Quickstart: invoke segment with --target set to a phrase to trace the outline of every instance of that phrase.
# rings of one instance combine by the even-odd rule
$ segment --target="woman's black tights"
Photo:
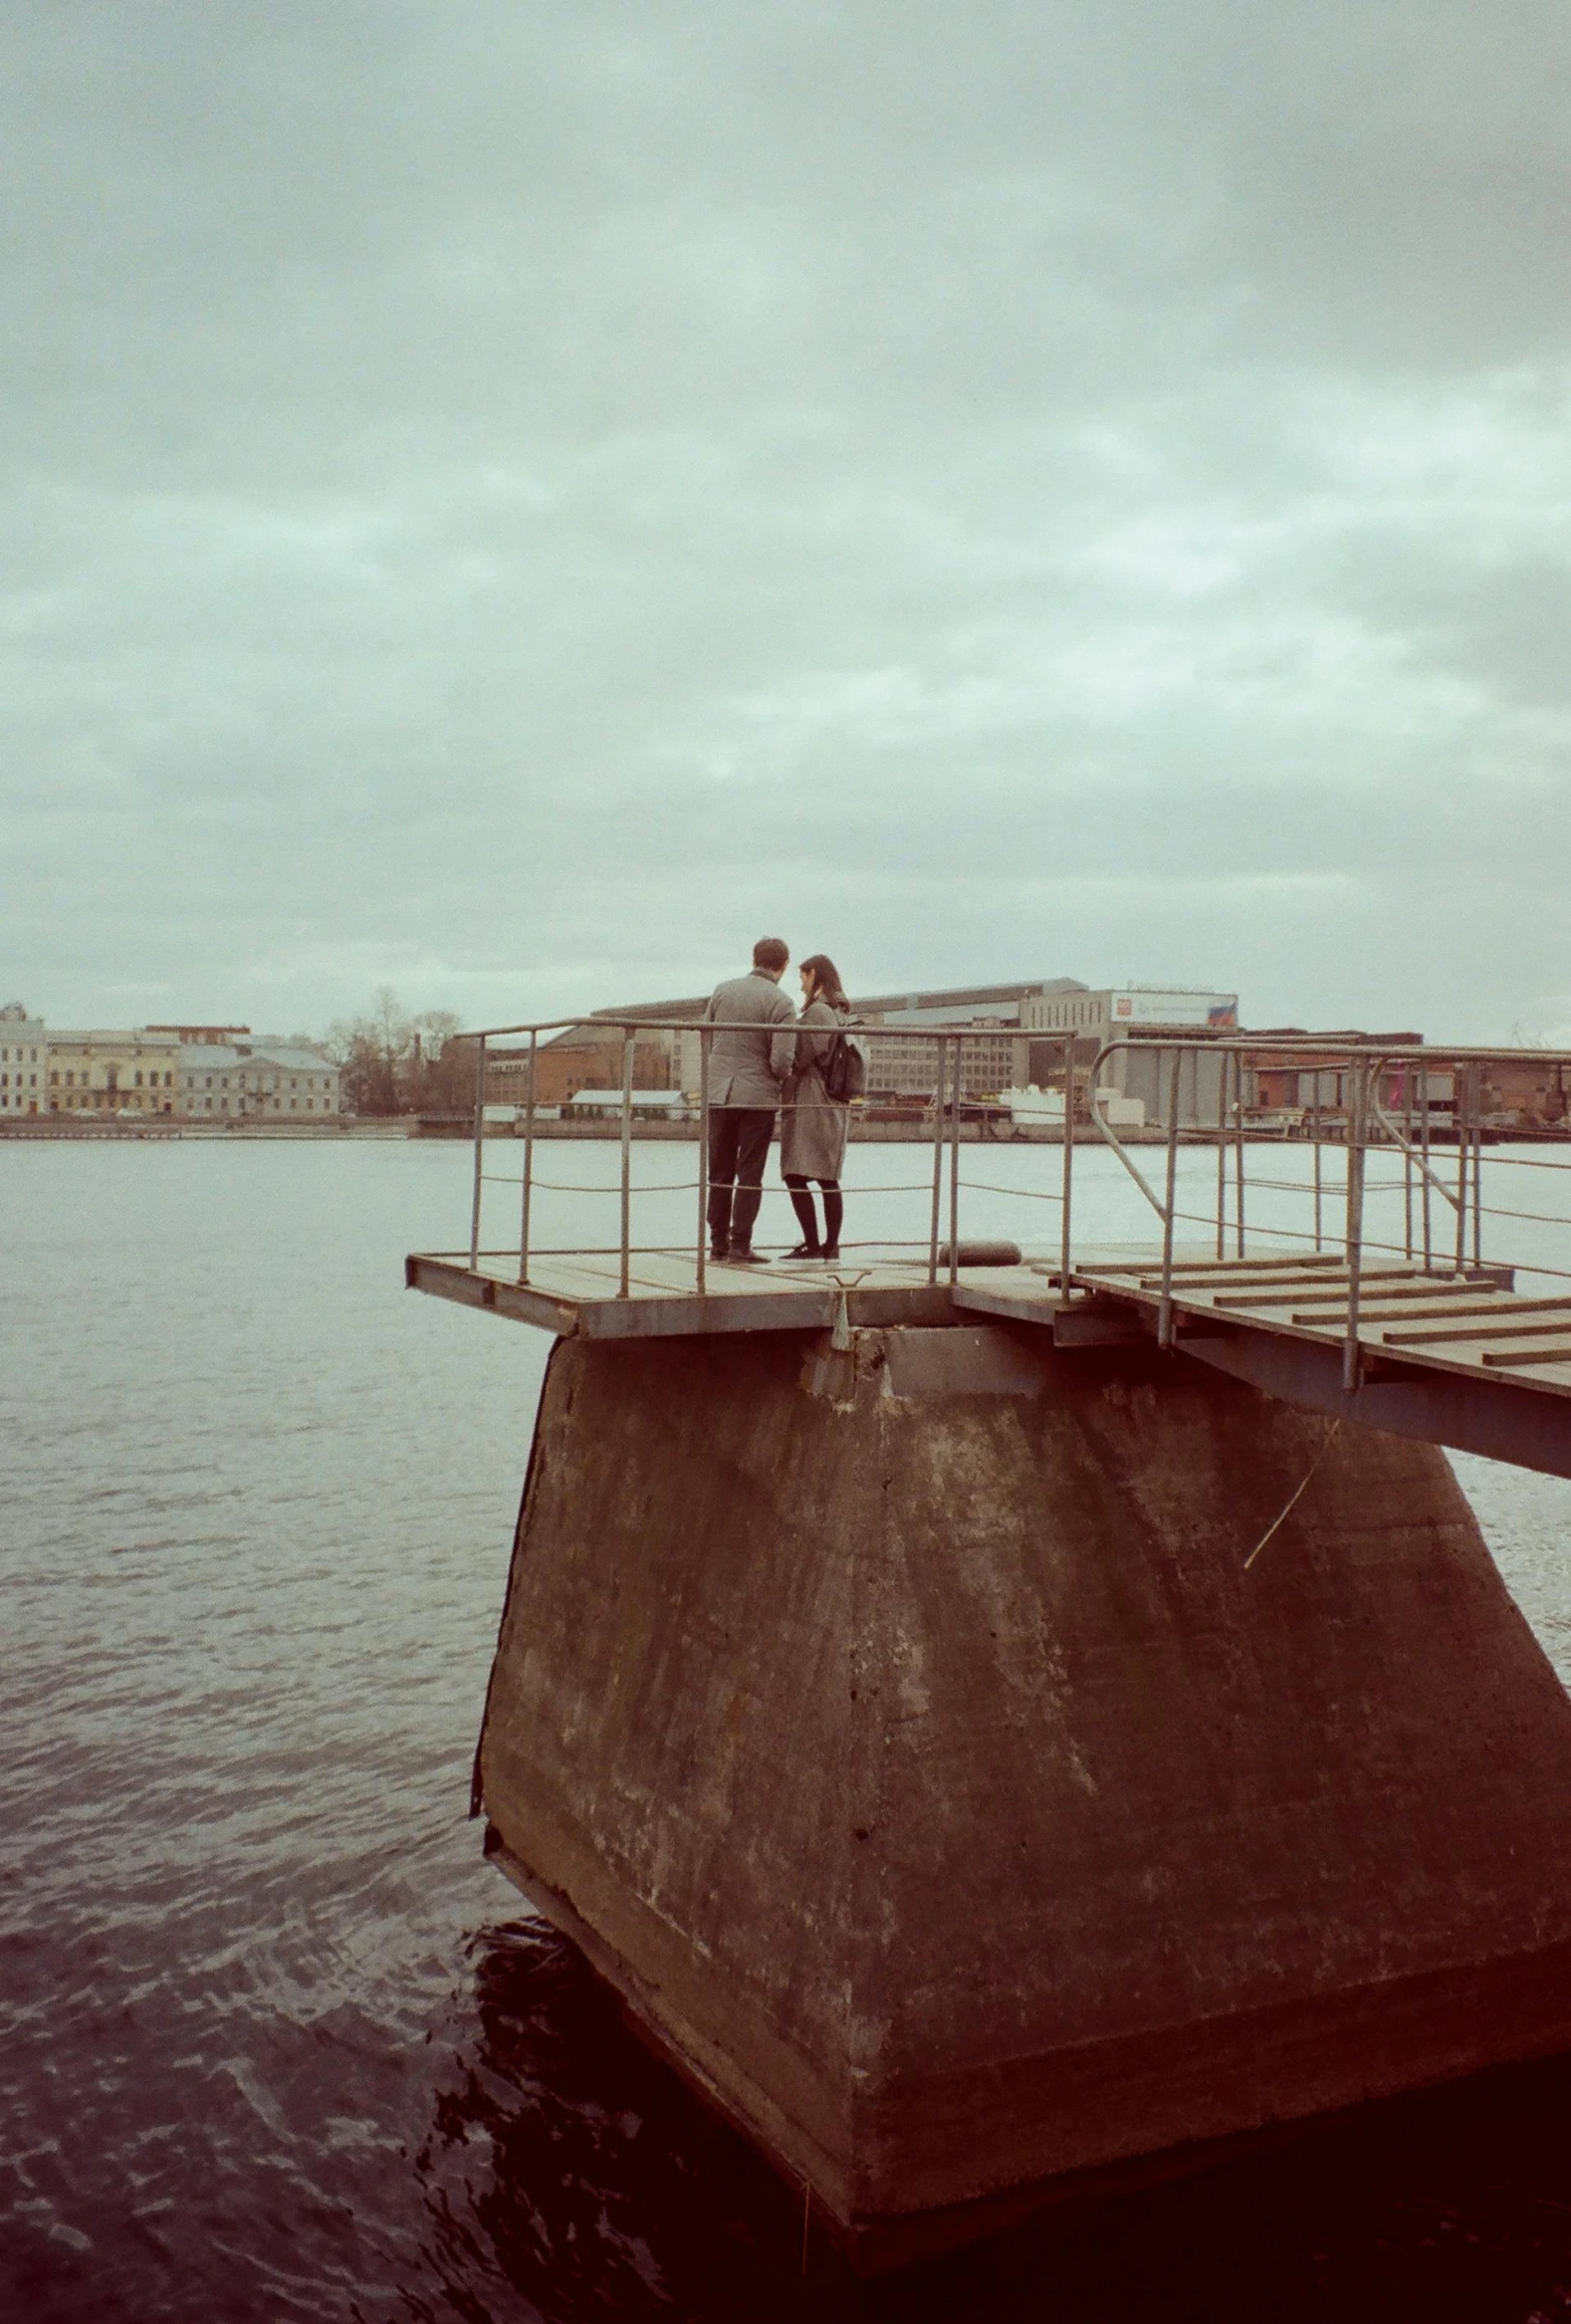
[[[786,1174],[786,1182],[805,1244],[820,1246],[813,1197],[808,1191],[808,1179],[805,1175]],[[818,1184],[823,1194],[824,1224],[822,1247],[837,1250],[843,1216],[843,1200],[837,1180],[819,1179]]]

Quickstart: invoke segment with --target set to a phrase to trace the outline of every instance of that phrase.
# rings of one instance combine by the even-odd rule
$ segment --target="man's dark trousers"
[[[762,1200],[763,1177],[776,1118],[775,1108],[712,1107],[709,1118],[709,1176],[708,1221],[712,1244],[748,1247]]]

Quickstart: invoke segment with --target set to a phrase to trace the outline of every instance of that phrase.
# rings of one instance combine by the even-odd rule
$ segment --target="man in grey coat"
[[[783,1084],[793,1068],[795,1046],[793,1011],[778,985],[790,955],[779,938],[764,938],[754,946],[752,974],[721,983],[704,1013],[708,1021],[726,1029],[705,1037],[710,1043],[709,1086],[708,1215],[712,1259],[740,1264],[766,1264],[752,1249],[752,1233],[762,1199],[763,1177]]]

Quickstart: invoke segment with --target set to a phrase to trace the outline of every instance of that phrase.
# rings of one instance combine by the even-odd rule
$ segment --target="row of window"
[[[882,1063],[923,1061],[928,1064],[938,1055],[939,1044],[930,1037],[868,1043],[871,1061],[875,1067]],[[967,1036],[960,1046],[962,1053],[968,1061],[985,1058],[995,1061],[1008,1062],[1012,1055],[1015,1037],[1004,1040]],[[955,1045],[945,1045],[946,1052],[953,1056]]]
[[[309,1077],[302,1083],[299,1077],[290,1077],[286,1085],[294,1091],[303,1085],[308,1088],[320,1086],[324,1091],[331,1086],[330,1077],[324,1076],[319,1080]],[[270,1088],[276,1091],[285,1086],[282,1075],[274,1074],[270,1081],[264,1074],[257,1074],[254,1085],[259,1090]],[[215,1081],[214,1075],[208,1074],[201,1085],[208,1090],[217,1087],[227,1090],[231,1085],[230,1075],[222,1075]],[[253,1085],[252,1080],[247,1074],[241,1073],[235,1077],[239,1088],[245,1089]],[[188,1090],[196,1086],[195,1075],[187,1074],[184,1084]]]
[[[174,1111],[172,1099],[159,1097],[151,1092],[138,1093],[130,1089],[110,1088],[91,1090],[84,1079],[82,1087],[65,1095],[53,1094],[49,1101],[51,1110],[74,1109],[108,1106],[133,1109],[144,1106],[155,1110]]]
[[[1064,1030],[1090,1022],[1090,1018],[1080,1006],[1070,1007],[1062,1003],[1045,1007],[1040,1013],[1039,1030]],[[1100,1020],[1100,1010],[1096,1016]],[[1031,1030],[1038,1030],[1034,1025]]]
[[[39,1059],[39,1050],[35,1047],[25,1054],[22,1048],[18,1047],[15,1052],[15,1061],[19,1063],[26,1062],[38,1063]],[[0,1063],[8,1063],[12,1061],[12,1052],[9,1047],[0,1047]]]
[[[173,1070],[144,1072],[137,1068],[130,1085],[135,1087],[172,1088],[177,1084]],[[332,1077],[291,1076],[287,1085],[292,1091],[302,1087],[329,1090]],[[49,1086],[78,1087],[77,1069],[57,1068],[49,1072]],[[282,1076],[275,1074],[270,1081],[263,1075],[256,1076],[255,1087],[278,1090],[285,1085]],[[85,1065],[80,1070],[80,1085],[85,1088],[92,1086],[90,1069]],[[0,1047],[0,1064],[11,1062],[11,1050]],[[0,1071],[0,1087],[11,1087],[10,1074]],[[249,1075],[236,1076],[240,1088],[251,1086]],[[195,1075],[187,1074],[184,1082],[188,1090],[196,1085]],[[210,1089],[215,1086],[214,1077],[207,1074],[202,1086]],[[230,1085],[230,1076],[222,1076],[217,1085],[226,1090]],[[39,1052],[33,1048],[30,1060],[37,1063]],[[39,1077],[34,1074],[29,1085],[37,1088]],[[23,1062],[23,1050],[17,1049],[16,1062]],[[16,1086],[24,1085],[18,1074]]]
[[[200,1110],[213,1111],[231,1111],[231,1100],[225,1095],[216,1101],[211,1096],[201,1100]],[[290,1098],[287,1102],[287,1110],[318,1110],[318,1101],[311,1098],[304,1099]],[[274,1095],[271,1100],[271,1109],[277,1112],[284,1109],[285,1101]],[[240,1114],[248,1110],[243,1100],[237,1097],[234,1102],[234,1111]],[[323,1098],[319,1109],[326,1113],[333,1110],[329,1100]],[[265,1110],[269,1101],[261,1098],[255,1110]]]
[[[86,1104],[98,1109],[106,1106],[134,1109],[143,1104],[166,1113],[174,1112],[173,1104],[148,1093],[139,1098],[133,1091],[92,1091],[85,1086],[65,1103],[68,1111],[75,1102],[78,1111]],[[273,1097],[270,1102],[272,1111],[291,1110],[321,1111],[326,1114],[334,1110],[329,1100],[324,1100]],[[227,1096],[215,1100],[208,1096],[194,1110],[231,1111],[231,1101]],[[0,1091],[0,1108],[25,1109],[30,1100],[19,1093],[14,1100],[8,1092]],[[250,1110],[266,1110],[269,1101],[264,1099],[249,1109],[237,1096],[232,1107],[237,1115]],[[50,1100],[52,1110],[61,1111],[61,1098]]]
[[[76,1070],[67,1068],[63,1073],[58,1069],[50,1072],[49,1079],[51,1087],[67,1086],[73,1087],[77,1086]],[[146,1085],[155,1088],[161,1086],[170,1088],[174,1087],[174,1074],[166,1071],[161,1077],[156,1071],[146,1075]],[[81,1070],[81,1087],[86,1088],[92,1085],[90,1069],[84,1066]],[[144,1074],[140,1071],[135,1071],[132,1086],[139,1088],[144,1087]]]

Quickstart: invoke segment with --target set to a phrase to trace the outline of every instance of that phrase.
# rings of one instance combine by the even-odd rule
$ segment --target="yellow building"
[[[108,1116],[172,1115],[179,1109],[180,1044],[177,1033],[134,1030],[52,1031],[49,1036],[49,1112]]]

